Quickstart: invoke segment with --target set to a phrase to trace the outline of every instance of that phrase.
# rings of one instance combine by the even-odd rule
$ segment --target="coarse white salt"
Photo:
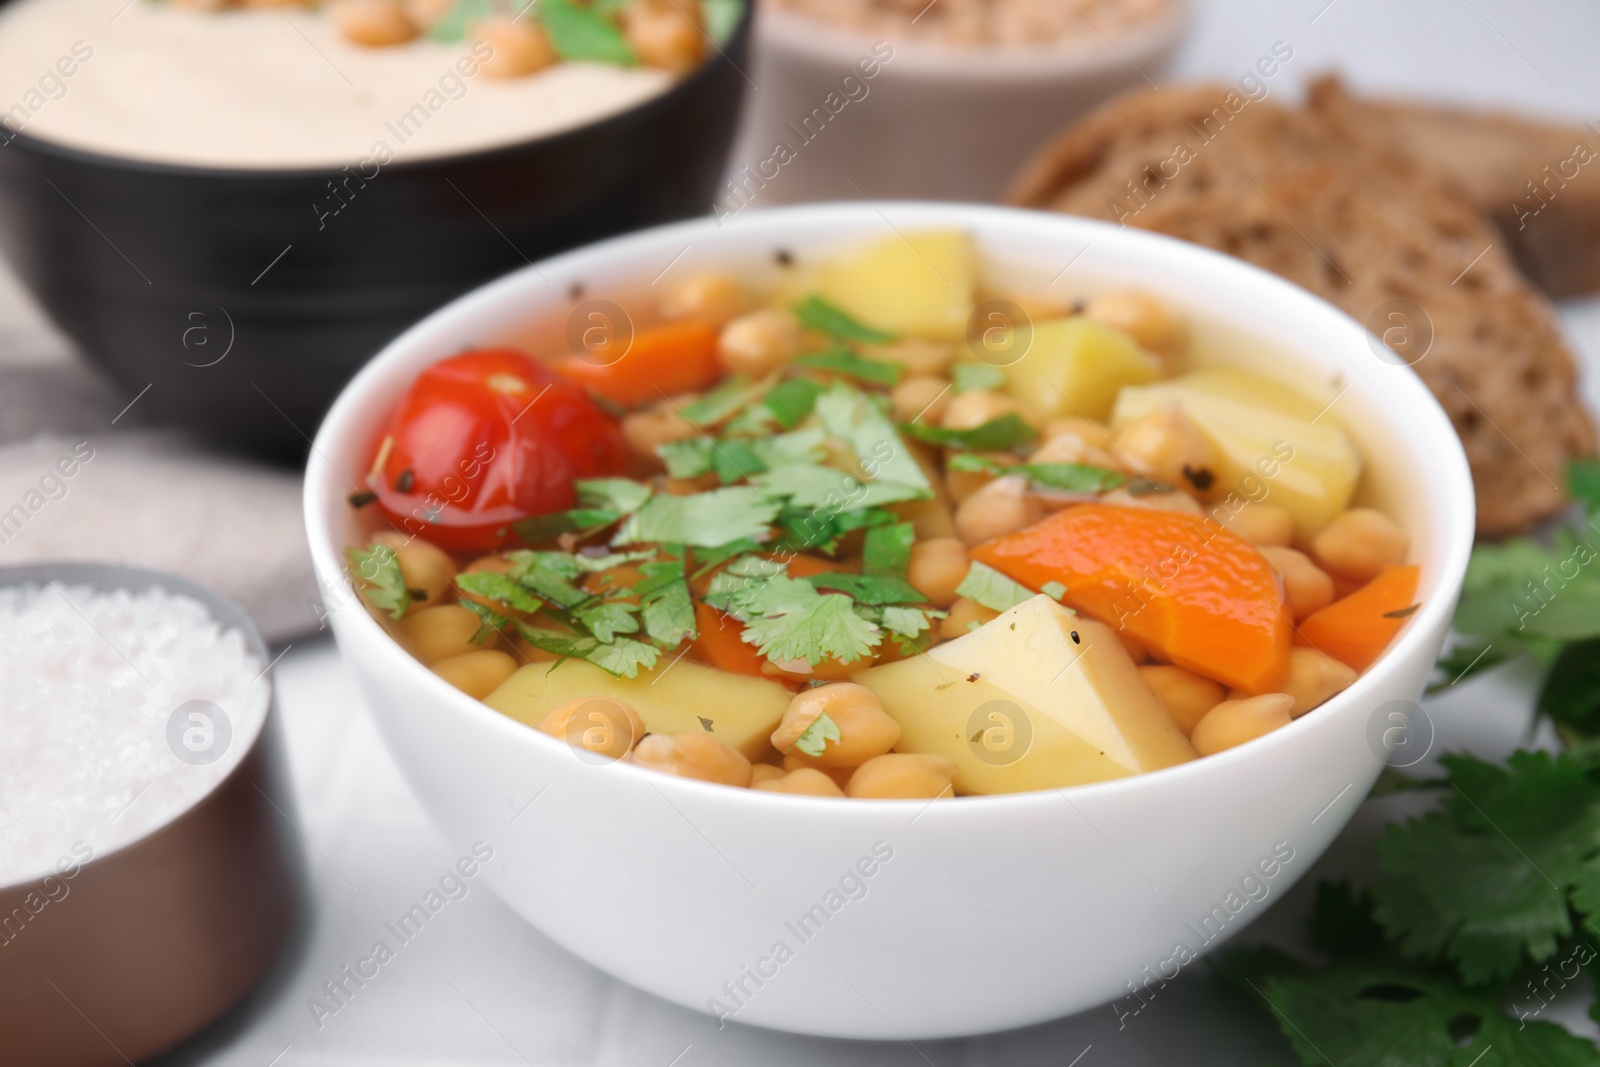
[[[271,684],[239,629],[223,630],[200,600],[159,589],[111,592],[52,583],[0,588],[0,886],[46,875],[81,842],[98,857],[167,823],[204,797],[243,757],[262,728]]]

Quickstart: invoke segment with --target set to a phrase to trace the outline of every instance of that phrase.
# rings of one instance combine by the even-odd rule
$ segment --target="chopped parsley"
[[[904,364],[867,358],[844,349],[832,349],[823,352],[801,355],[793,360],[794,365],[812,369],[833,372],[881,386],[892,386],[898,384],[905,371]]]
[[[388,613],[392,619],[398,621],[404,617],[412,602],[412,596],[405,583],[395,550],[381,543],[375,542],[365,549],[351,548],[346,553],[352,575],[359,581],[362,593],[373,606]]]
[[[956,429],[929,426],[921,423],[904,424],[900,429],[917,439],[929,444],[967,451],[984,452],[997,452],[1014,450],[1037,439],[1039,433],[1015,412],[989,421],[972,429]]]
[[[882,344],[895,340],[899,335],[865,325],[845,311],[818,295],[812,294],[795,304],[792,309],[802,326],[839,339],[874,344]]]
[[[1039,487],[1070,493],[1096,493],[1115,488],[1127,481],[1121,473],[1100,467],[1066,463],[1052,463],[1007,465],[980,455],[965,453],[951,456],[946,467],[950,470],[987,473],[997,475],[1023,475],[1033,484]]]
[[[797,751],[812,757],[820,757],[824,753],[828,740],[838,741],[842,740],[842,733],[837,724],[823,711],[813,720],[795,741],[788,751]]]
[[[998,612],[1005,611],[1032,598],[1035,593],[985,564],[973,561],[967,574],[956,590],[957,595],[972,600],[985,607]]]
[[[809,582],[788,577],[782,564],[752,556],[736,560],[714,577],[705,600],[711,606],[727,612],[745,625],[743,640],[757,647],[763,656],[774,661],[803,661],[813,666],[830,659],[846,662],[862,657],[880,642],[883,635],[878,626],[858,613],[850,596],[820,592]]]
[[[738,485],[682,497],[655,495],[625,521],[613,540],[613,544],[672,543],[714,548],[742,539],[762,539],[779,513],[780,505],[761,489]]]

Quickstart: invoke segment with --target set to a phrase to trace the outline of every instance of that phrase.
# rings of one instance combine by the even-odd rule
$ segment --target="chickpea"
[[[969,471],[947,470],[944,474],[946,489],[953,503],[959,505],[979,490],[993,481],[995,476],[981,471]],[[982,457],[1005,466],[1016,466],[1020,460],[1008,453],[978,453]]]
[[[845,798],[844,790],[828,775],[820,770],[808,767],[801,767],[785,774],[781,772],[778,777],[752,783],[752,788],[763,791],[800,795],[839,798]]]
[[[479,650],[471,641],[481,625],[481,619],[472,611],[459,605],[443,604],[409,613],[398,625],[401,643],[415,658],[430,667],[442,661]]]
[[[1293,548],[1265,546],[1260,548],[1261,553],[1282,578],[1287,605],[1293,617],[1297,621],[1332,603],[1335,595],[1333,580],[1306,556]]]
[[[694,276],[668,289],[662,300],[662,312],[668,319],[695,319],[720,327],[748,309],[750,298],[742,282],[729,274],[707,273]]]
[[[1405,563],[1409,550],[1409,535],[1384,514],[1369,508],[1354,508],[1337,517],[1311,540],[1311,555],[1321,567],[1335,577],[1358,583],[1365,583],[1376,577],[1385,566]]]
[[[956,353],[952,346],[917,338],[906,337],[880,346],[871,346],[864,349],[863,354],[870,358],[901,364],[905,367],[909,376],[930,376],[947,377]]]
[[[498,650],[480,649],[441,660],[431,666],[432,671],[457,689],[478,700],[486,698],[516,671],[517,663],[509,654]]]
[[[401,0],[340,0],[333,8],[333,16],[340,33],[352,43],[370,47],[383,47],[402,44],[418,36],[421,28],[413,19]]]
[[[1192,734],[1196,725],[1210,710],[1223,702],[1226,695],[1222,686],[1218,683],[1180,667],[1167,665],[1149,665],[1138,668],[1141,678],[1165,707],[1175,723],[1186,735]]]
[[[951,604],[946,617],[938,622],[938,635],[943,640],[953,640],[964,635],[972,629],[972,623],[984,624],[998,617],[1000,613],[995,611],[964,597],[959,597]]]
[[[1249,503],[1238,512],[1223,519],[1223,523],[1228,529],[1244,539],[1259,546],[1286,547],[1292,543],[1294,532],[1294,519],[1290,512],[1278,506],[1264,503]]]
[[[1080,464],[1115,470],[1123,469],[1126,465],[1111,452],[1092,443],[1075,431],[1063,431],[1048,439],[1036,448],[1029,458],[1030,463]]]
[[[628,758],[636,765],[660,772],[703,781],[747,788],[752,782],[753,769],[750,763],[741,753],[707,733],[680,733],[675,735],[654,734],[641,738]]]
[[[723,327],[718,340],[718,353],[720,361],[729,372],[759,377],[780,369],[799,353],[802,345],[802,331],[798,321],[790,312],[778,309],[761,309],[734,318]]]
[[[490,49],[491,55],[479,65],[484,76],[495,79],[512,79],[528,76],[558,62],[559,56],[544,29],[531,17],[519,17],[504,13],[470,23],[468,35],[474,42],[481,42]]]
[[[1295,699],[1290,711],[1291,716],[1297,718],[1341,692],[1356,680],[1358,673],[1355,669],[1317,650],[1299,647],[1291,649],[1289,674],[1283,685],[1283,691]]]
[[[1114,436],[1108,428],[1087,418],[1074,416],[1054,418],[1048,421],[1043,428],[1041,434],[1042,440],[1047,443],[1054,438],[1068,433],[1074,434],[1084,442],[1094,447],[1109,451],[1113,447]]]
[[[625,414],[621,421],[621,429],[624,437],[635,456],[660,466],[662,462],[656,450],[661,445],[694,438],[701,432],[670,403],[664,403],[654,407]]]
[[[1122,506],[1198,514],[1203,510],[1198,502],[1190,495],[1181,491],[1160,492],[1133,494],[1123,486],[1101,495],[1099,499],[1101,503]]]
[[[947,379],[931,376],[915,376],[904,379],[889,392],[894,417],[898,422],[907,423],[924,418],[929,425],[939,425],[951,399],[951,384]]]
[[[907,581],[937,607],[946,609],[955,601],[957,588],[965,578],[970,567],[966,544],[958,538],[942,537],[915,542],[911,547]]]
[[[844,790],[849,797],[863,799],[931,799],[943,796],[953,796],[953,780],[956,770],[956,764],[946,757],[928,754],[892,753],[875,757],[862,764],[851,777]]]
[[[802,691],[793,698],[771,740],[776,750],[787,755],[794,755],[806,765],[830,768],[854,768],[871,758],[889,751],[901,736],[901,726],[883,711],[882,705],[873,691],[855,683],[839,682]],[[796,742],[823,713],[836,725],[841,736],[838,740],[827,740],[823,751],[818,757],[799,752],[795,747]]]
[[[1126,333],[1143,347],[1159,354],[1171,356],[1180,353],[1186,341],[1187,332],[1182,321],[1175,317],[1165,303],[1153,296],[1137,290],[1120,290],[1103,293],[1093,297],[1086,303],[1085,314],[1091,319]]]
[[[641,63],[680,74],[687,72],[699,63],[704,53],[704,34],[698,18],[699,5],[668,0],[630,0],[622,9],[620,18],[626,39]]]
[[[390,530],[374,535],[373,540],[393,549],[407,588],[425,594],[421,600],[414,600],[411,610],[439,605],[453,599],[453,579],[457,572],[455,561],[440,548],[420,538],[410,537],[398,531]]]
[[[542,732],[598,756],[613,760],[624,758],[646,734],[646,728],[635,710],[626,703],[603,697],[587,697],[570,701],[548,712],[536,727]]]
[[[1284,692],[1223,701],[1211,709],[1195,726],[1190,741],[1200,756],[1213,755],[1267,734],[1291,722],[1290,710],[1295,703],[1295,697]]]
[[[964,500],[957,508],[954,520],[959,535],[969,545],[976,545],[1030,525],[1043,517],[1047,510],[1042,502],[1029,494],[1027,478],[1015,475],[1008,475],[995,479]]]
[[[856,768],[836,768],[819,765],[813,762],[808,762],[806,757],[797,753],[790,753],[782,758],[781,767],[784,772],[791,773],[798,770],[807,769],[819,771],[834,781],[839,788],[843,790]]]
[[[974,429],[998,418],[1021,411],[1020,404],[1012,397],[984,390],[974,390],[952,397],[944,412],[940,425],[945,428],[961,430]]]
[[[1170,404],[1151,412],[1127,426],[1116,435],[1116,452],[1142,476],[1177,487],[1203,493],[1212,489],[1215,483],[1215,459],[1210,444],[1177,404]]]
[[[788,772],[779,767],[764,763],[757,763],[752,765],[752,788],[762,782],[783,778]]]

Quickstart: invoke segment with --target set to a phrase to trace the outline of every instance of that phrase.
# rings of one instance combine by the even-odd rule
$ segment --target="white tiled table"
[[[804,1039],[715,1022],[619,984],[564,952],[525,924],[480,885],[446,908],[335,1015],[317,1020],[306,1002],[343,967],[368,952],[388,922],[418,899],[456,858],[430,825],[381,746],[334,646],[324,640],[294,645],[276,666],[280,725],[286,737],[309,879],[309,906],[298,943],[248,1003],[211,1031],[159,1062],[234,1067],[317,1067],[560,1064],[647,1067],[766,1064],[1053,1065],[1285,1064],[1293,1058],[1263,1015],[1197,969],[1187,973],[1121,1029],[1109,1007],[1025,1031],[954,1042],[882,1045]],[[1579,118],[1600,118],[1600,70],[1591,61],[1600,32],[1600,10],[1583,0],[1515,5],[1511,0],[1417,0],[1402,6],[1383,0],[1214,0],[1203,7],[1196,35],[1180,57],[1175,75],[1235,79],[1276,40],[1289,41],[1297,56],[1274,90],[1337,64],[1359,87],[1404,90],[1450,99],[1562,111]],[[1500,675],[1429,703],[1442,747],[1467,747],[1493,758],[1524,742],[1529,722],[1528,679]],[[1251,929],[1251,936],[1294,938],[1315,880],[1371,870],[1371,839],[1412,798],[1369,802],[1323,862]],[[1565,308],[1593,369],[1600,365],[1600,301]],[[1576,1028],[1591,1028],[1576,1000],[1560,1016]],[[1,322],[0,341],[24,340]]]

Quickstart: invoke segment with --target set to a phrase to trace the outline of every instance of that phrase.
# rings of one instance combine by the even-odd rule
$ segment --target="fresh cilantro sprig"
[[[373,606],[388,613],[393,620],[398,621],[404,618],[413,600],[411,592],[406,586],[395,549],[375,541],[365,549],[349,548],[346,553],[352,575],[358,580],[362,593]]]
[[[929,426],[918,422],[901,425],[902,431],[927,444],[961,450],[979,452],[999,452],[1015,450],[1036,440],[1039,433],[1017,414],[1011,413],[986,422],[975,428],[959,429]]]
[[[821,712],[798,737],[790,748],[815,758],[823,755],[829,740],[838,741],[842,740],[842,733],[838,725],[825,712]]]
[[[905,371],[904,364],[864,357],[844,349],[831,349],[826,351],[801,355],[793,360],[794,365],[811,369],[837,373],[876,385],[893,387],[900,381]]]
[[[993,611],[1003,612],[1034,597],[1036,593],[983,563],[974,561],[970,566],[967,574],[956,590],[957,595],[974,601]]]
[[[883,344],[895,340],[898,335],[863,324],[847,312],[818,295],[813,294],[806,297],[794,305],[792,310],[803,327],[843,340],[861,342],[869,344]]]
[[[1023,463],[1009,466],[984,456],[968,453],[952,455],[947,464],[947,470],[993,474],[997,476],[1020,475],[1025,477],[1036,487],[1070,493],[1097,493],[1121,486],[1126,480],[1122,473],[1095,466],[1065,463]]]

